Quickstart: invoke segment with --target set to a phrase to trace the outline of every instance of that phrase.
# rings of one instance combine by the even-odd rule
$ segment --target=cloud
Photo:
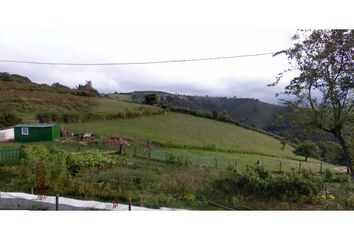
[[[203,30],[195,31],[185,30],[153,31],[138,31],[120,30],[112,28],[93,31],[82,29],[78,31],[70,29],[66,30],[32,31],[12,31],[0,30],[1,37],[0,44],[1,58],[8,59],[36,61],[93,63],[98,62],[125,62],[166,60],[237,55],[264,52],[283,49],[289,44],[290,31],[257,31],[253,30],[235,31],[211,31]],[[48,66],[1,63],[0,70],[27,76],[36,82],[50,84],[57,82],[73,87],[90,79],[100,92],[124,92],[138,90],[159,90],[184,94],[199,95],[251,97],[270,102],[278,102],[274,95],[277,88],[266,87],[267,84],[275,80],[275,76],[285,68],[287,63],[285,58],[279,57],[263,56],[228,60],[148,65],[111,66]]]

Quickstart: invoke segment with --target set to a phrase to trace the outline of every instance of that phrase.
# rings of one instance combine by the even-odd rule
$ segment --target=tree
[[[294,45],[288,49],[276,53],[274,56],[285,54],[289,61],[291,67],[278,75],[276,82],[269,85],[274,86],[282,79],[285,73],[294,71],[296,75],[285,88],[284,94],[295,96],[295,99],[287,102],[296,109],[309,126],[315,127],[331,134],[337,139],[342,148],[347,167],[347,171],[354,179],[354,174],[352,162],[353,158],[351,151],[354,143],[350,139],[350,135],[352,131],[354,119],[353,113],[354,95],[354,70],[354,30],[324,30],[304,31],[300,30],[293,36]]]
[[[305,161],[307,161],[307,158],[310,157],[317,157],[318,155],[319,150],[317,146],[313,143],[306,141],[297,146],[294,151],[294,155],[295,154],[306,157],[305,158]]]
[[[317,145],[319,149],[319,156],[322,161],[327,162],[333,164],[340,164],[342,165],[347,163],[345,161],[344,163],[343,155],[343,151],[340,145],[332,141],[321,141],[317,143]]]
[[[146,94],[145,97],[144,103],[146,104],[153,105],[158,103],[159,102],[159,98],[158,98],[157,94]]]

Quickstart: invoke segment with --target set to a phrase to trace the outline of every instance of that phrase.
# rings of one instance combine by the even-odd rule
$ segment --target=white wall
[[[10,140],[14,140],[14,128],[12,128],[10,129],[0,130],[0,142],[8,141]]]

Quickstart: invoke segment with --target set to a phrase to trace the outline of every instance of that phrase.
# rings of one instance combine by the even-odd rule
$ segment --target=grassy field
[[[288,145],[282,152],[280,141],[267,135],[252,131],[230,124],[178,113],[168,113],[163,115],[145,117],[134,119],[123,119],[101,122],[93,122],[73,124],[66,124],[65,127],[71,129],[83,132],[90,131],[102,136],[118,135],[134,141],[145,140],[149,140],[156,141],[165,145],[180,148],[205,148],[208,150],[232,151],[234,152],[277,157],[281,157],[298,160],[302,159],[292,153],[292,148]]]
[[[298,171],[299,169],[299,163],[301,162],[301,169],[310,169],[314,172],[320,172],[321,167],[320,165],[320,161],[316,159],[311,159],[307,161],[309,162],[298,161],[282,157],[272,157],[252,154],[232,153],[227,153],[211,151],[199,150],[195,150],[175,149],[171,148],[165,150],[170,152],[176,155],[176,156],[181,155],[186,156],[190,159],[194,160],[194,162],[204,163],[209,163],[211,167],[214,167],[214,163],[210,159],[217,158],[217,168],[224,169],[230,166],[238,169],[239,170],[243,170],[248,164],[248,166],[256,164],[258,162],[262,165],[271,170],[276,171],[289,171],[293,170]],[[325,171],[325,169],[329,169],[333,171],[338,171],[334,165],[323,163],[322,167],[322,171]],[[205,161],[203,161],[203,157],[205,157]]]
[[[152,112],[157,112],[161,109],[159,108],[154,106],[138,104],[136,103],[128,102],[115,99],[103,98],[94,98],[94,103],[95,103],[90,110],[93,112],[113,113],[120,112],[128,112],[126,111],[135,112],[145,110]]]
[[[142,140],[150,140],[158,142],[166,147],[162,150],[177,155],[184,156],[188,155],[190,159],[200,159],[204,156],[210,159],[218,158],[218,168],[226,168],[231,165],[241,169],[245,168],[245,166],[254,164],[258,161],[266,167],[272,170],[276,171],[280,169],[280,163],[282,171],[298,170],[300,160],[302,169],[310,169],[316,172],[320,172],[320,160],[308,158],[308,162],[303,162],[304,158],[293,154],[291,146],[287,146],[282,151],[280,141],[264,134],[245,129],[234,125],[178,113],[169,113],[162,115],[146,117],[134,119],[126,119],[101,122],[92,122],[77,124],[71,124],[65,125],[65,127],[82,132],[91,131],[101,136],[119,135],[125,137],[131,142],[138,142]],[[322,167],[323,171],[327,168],[332,170],[336,169],[334,165],[323,163]],[[208,165],[213,165],[212,161],[208,160]]]
[[[36,114],[40,112],[52,112],[60,114],[65,113],[108,113],[112,114],[117,113],[121,113],[148,112],[153,114],[162,109],[156,107],[128,102],[131,98],[129,95],[117,94],[110,98],[101,96],[95,97],[90,97],[74,95],[74,90],[66,87],[58,88],[52,87],[45,84],[37,84],[22,76],[14,75],[9,75],[4,73],[0,73],[0,112],[13,112],[20,116],[25,121],[31,121],[36,119]]]

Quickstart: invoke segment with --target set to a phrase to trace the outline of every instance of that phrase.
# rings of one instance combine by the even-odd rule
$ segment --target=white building
[[[14,128],[10,128],[12,129],[8,129],[0,130],[0,142],[5,142],[10,140],[14,140]]]

